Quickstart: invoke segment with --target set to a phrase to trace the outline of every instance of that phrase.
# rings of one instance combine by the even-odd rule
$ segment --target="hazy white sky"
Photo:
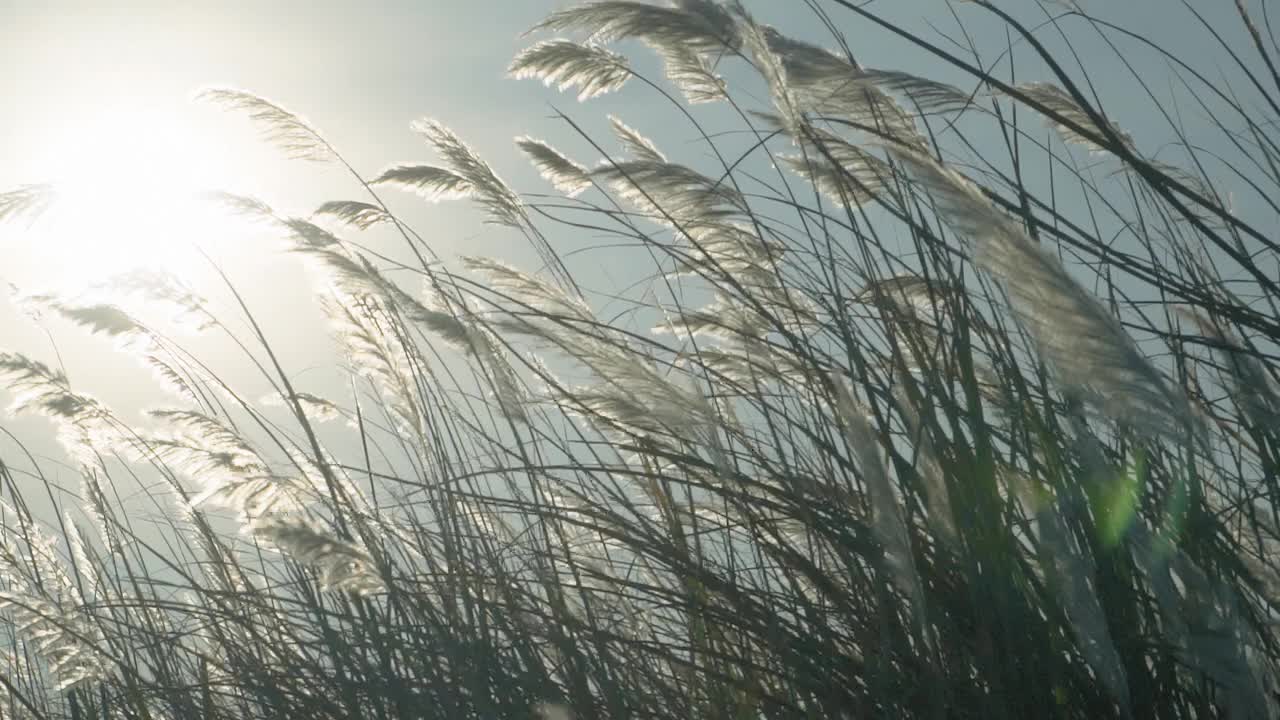
[[[393,161],[430,158],[408,127],[410,120],[430,114],[454,126],[479,147],[507,147],[528,121],[515,111],[544,115],[546,94],[540,85],[504,79],[505,63],[526,43],[517,36],[552,7],[546,2],[406,2],[380,4],[323,2],[9,2],[0,34],[0,94],[13,100],[0,115],[0,188],[91,171],[96,182],[133,181],[139,171],[173,172],[201,185],[260,196],[284,212],[306,215],[323,200],[359,196],[347,177],[329,167],[289,161],[257,138],[246,122],[210,106],[189,102],[193,91],[210,84],[251,89],[305,115],[343,150],[360,171],[370,176]],[[327,339],[307,307],[307,287],[296,260],[257,245],[267,241],[235,227],[216,229],[228,237],[206,238],[202,220],[164,218],[175,244],[199,234],[249,297],[292,359],[306,357]],[[68,265],[79,265],[77,278],[99,272],[99,254],[129,247],[130,222],[74,228],[86,235],[63,247],[17,245],[13,228],[4,235],[6,259],[0,276],[27,289],[38,289],[62,276]],[[80,333],[59,332],[55,335],[74,380],[125,404],[136,383],[101,380],[137,376],[129,362],[101,352],[103,342],[81,339]],[[445,247],[484,230],[469,217],[454,223],[459,208],[440,207],[415,217],[433,243]],[[0,344],[51,359],[47,339],[1,302]],[[126,219],[149,215],[155,185],[143,184]],[[396,197],[403,207],[417,207],[413,199]],[[144,163],[131,161],[143,147]]]

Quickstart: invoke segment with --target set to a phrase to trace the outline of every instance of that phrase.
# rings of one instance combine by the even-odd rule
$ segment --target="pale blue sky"
[[[597,156],[550,117],[552,103],[570,112],[611,149],[604,116],[612,112],[661,141],[668,154],[694,153],[695,166],[704,153],[678,115],[637,84],[583,106],[534,82],[507,80],[503,72],[512,55],[533,41],[518,34],[566,1],[447,0],[406,2],[95,2],[0,0],[0,94],[7,102],[0,114],[0,189],[46,179],[49,164],[67,163],[65,148],[107,146],[123,142],[101,118],[155,118],[155,132],[175,133],[178,145],[190,145],[208,177],[231,191],[257,194],[281,210],[304,215],[324,200],[360,197],[339,171],[289,160],[257,140],[244,121],[188,100],[195,89],[210,85],[240,87],[262,94],[307,117],[367,176],[396,161],[430,159],[426,147],[407,130],[411,120],[430,115],[451,126],[473,145],[520,191],[548,192],[510,142],[523,133],[548,139],[582,161],[594,162]],[[266,240],[249,234],[213,248],[256,308],[279,308],[262,314],[268,331],[282,349],[286,366],[294,370],[327,364],[317,353],[327,341],[296,260],[249,244]],[[484,224],[463,203],[432,206],[386,191],[442,255],[491,254],[525,264],[532,258],[521,238]],[[137,388],[146,375],[131,361],[103,352],[109,345],[57,325],[57,341],[74,380],[118,407],[157,402]],[[1095,1],[1087,4],[1116,23],[1135,28],[1168,45],[1186,50],[1186,59],[1211,76],[1223,55],[1191,44],[1203,36],[1179,3],[1169,0]],[[1149,103],[1087,30],[1077,46],[1109,113],[1152,153],[1169,133],[1148,114]],[[827,3],[859,61],[869,66],[906,70],[954,81],[957,76],[920,52]],[[832,44],[802,0],[758,0],[749,4],[760,20],[824,45]],[[947,44],[919,19],[923,17],[953,36],[957,29],[942,0],[885,0],[870,7],[910,23],[938,44]],[[0,346],[51,359],[45,337],[0,301]],[[4,279],[38,287],[47,263],[38,252],[17,249],[1,234]],[[1004,36],[978,10],[955,4],[988,61],[1003,49]],[[628,277],[628,269],[610,266],[608,252],[576,260],[595,269],[587,285],[603,292]],[[1169,91],[1169,75],[1147,53],[1135,53],[1147,80],[1159,91]],[[1240,39],[1226,0],[1195,2],[1210,18],[1222,18],[1229,37]],[[567,249],[590,245],[590,240],[567,232],[551,237]],[[1019,80],[1046,79],[1037,63],[1019,64]],[[638,68],[658,69],[646,51],[628,48]],[[1032,21],[1039,15],[1033,0],[1019,0],[1020,16]],[[713,125],[726,117],[714,108],[697,111]],[[40,435],[42,424],[25,420],[16,426]],[[1201,111],[1187,106],[1185,119],[1194,127]],[[174,227],[175,238],[200,229]],[[1056,47],[1055,32],[1046,29],[1044,38]],[[109,233],[93,243],[112,243]]]

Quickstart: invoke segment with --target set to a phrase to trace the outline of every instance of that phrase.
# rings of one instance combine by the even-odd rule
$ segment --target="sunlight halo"
[[[186,275],[203,264],[196,248],[236,232],[237,224],[209,197],[209,191],[228,184],[231,167],[224,149],[206,140],[176,112],[111,107],[89,117],[79,116],[49,131],[46,137],[31,149],[54,191],[54,200],[42,217],[12,240],[23,275],[64,290],[76,290],[103,281],[113,275],[142,268]]]

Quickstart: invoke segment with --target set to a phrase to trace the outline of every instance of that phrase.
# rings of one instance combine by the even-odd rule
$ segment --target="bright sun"
[[[195,247],[235,229],[225,215],[208,197],[209,191],[222,185],[227,162],[210,143],[177,117],[153,111],[132,111],[115,108],[102,111],[94,117],[81,117],[52,133],[42,145],[39,167],[55,188],[55,201],[29,231],[22,245],[33,272],[53,284],[69,289],[87,287],[122,272],[142,268],[172,272],[181,275],[200,264]]]

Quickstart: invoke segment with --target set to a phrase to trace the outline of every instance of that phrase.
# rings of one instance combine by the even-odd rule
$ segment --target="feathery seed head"
[[[337,158],[331,146],[318,132],[299,116],[264,98],[245,91],[220,88],[210,88],[197,93],[196,99],[215,104],[227,109],[242,112],[259,125],[264,136],[292,158],[320,162],[328,162]]]
[[[678,0],[668,7],[627,0],[598,0],[556,12],[533,27],[530,31],[583,32],[595,43],[604,44],[628,38],[640,39],[656,46],[670,46],[682,44],[699,53],[715,54],[734,51],[739,45],[734,19],[720,4],[709,0]]]
[[[25,218],[30,222],[36,220],[52,203],[57,195],[52,185],[44,184],[22,185],[12,190],[0,193],[0,222],[14,221]]]
[[[561,91],[574,87],[580,88],[578,98],[579,102],[621,89],[631,76],[628,60],[623,56],[599,46],[583,45],[567,40],[550,40],[537,43],[518,54],[509,67],[507,72],[516,79],[537,78],[549,86],[554,85]]]
[[[415,191],[432,200],[457,197],[470,197],[487,210],[491,222],[515,228],[520,227],[523,219],[523,208],[518,197],[471,148],[449,129],[439,122],[429,119],[424,119],[412,123],[412,129],[424,137],[441,158],[444,165],[399,165],[386,170],[372,182],[390,184]]]
[[[516,143],[531,161],[542,177],[548,181],[559,191],[571,198],[576,196],[592,185],[587,168],[569,159],[546,143],[527,136],[516,138]]]
[[[380,207],[367,203],[356,201],[329,201],[324,203],[313,213],[317,216],[330,217],[343,224],[353,226],[360,230],[366,230],[377,224],[391,221],[390,216]]]
[[[338,538],[331,533],[308,521],[292,516],[271,516],[254,523],[250,529],[255,536],[274,546],[300,563],[311,566],[320,573],[322,587],[328,590],[353,592],[358,595],[366,595],[384,591],[385,585],[370,554],[356,543]]]

